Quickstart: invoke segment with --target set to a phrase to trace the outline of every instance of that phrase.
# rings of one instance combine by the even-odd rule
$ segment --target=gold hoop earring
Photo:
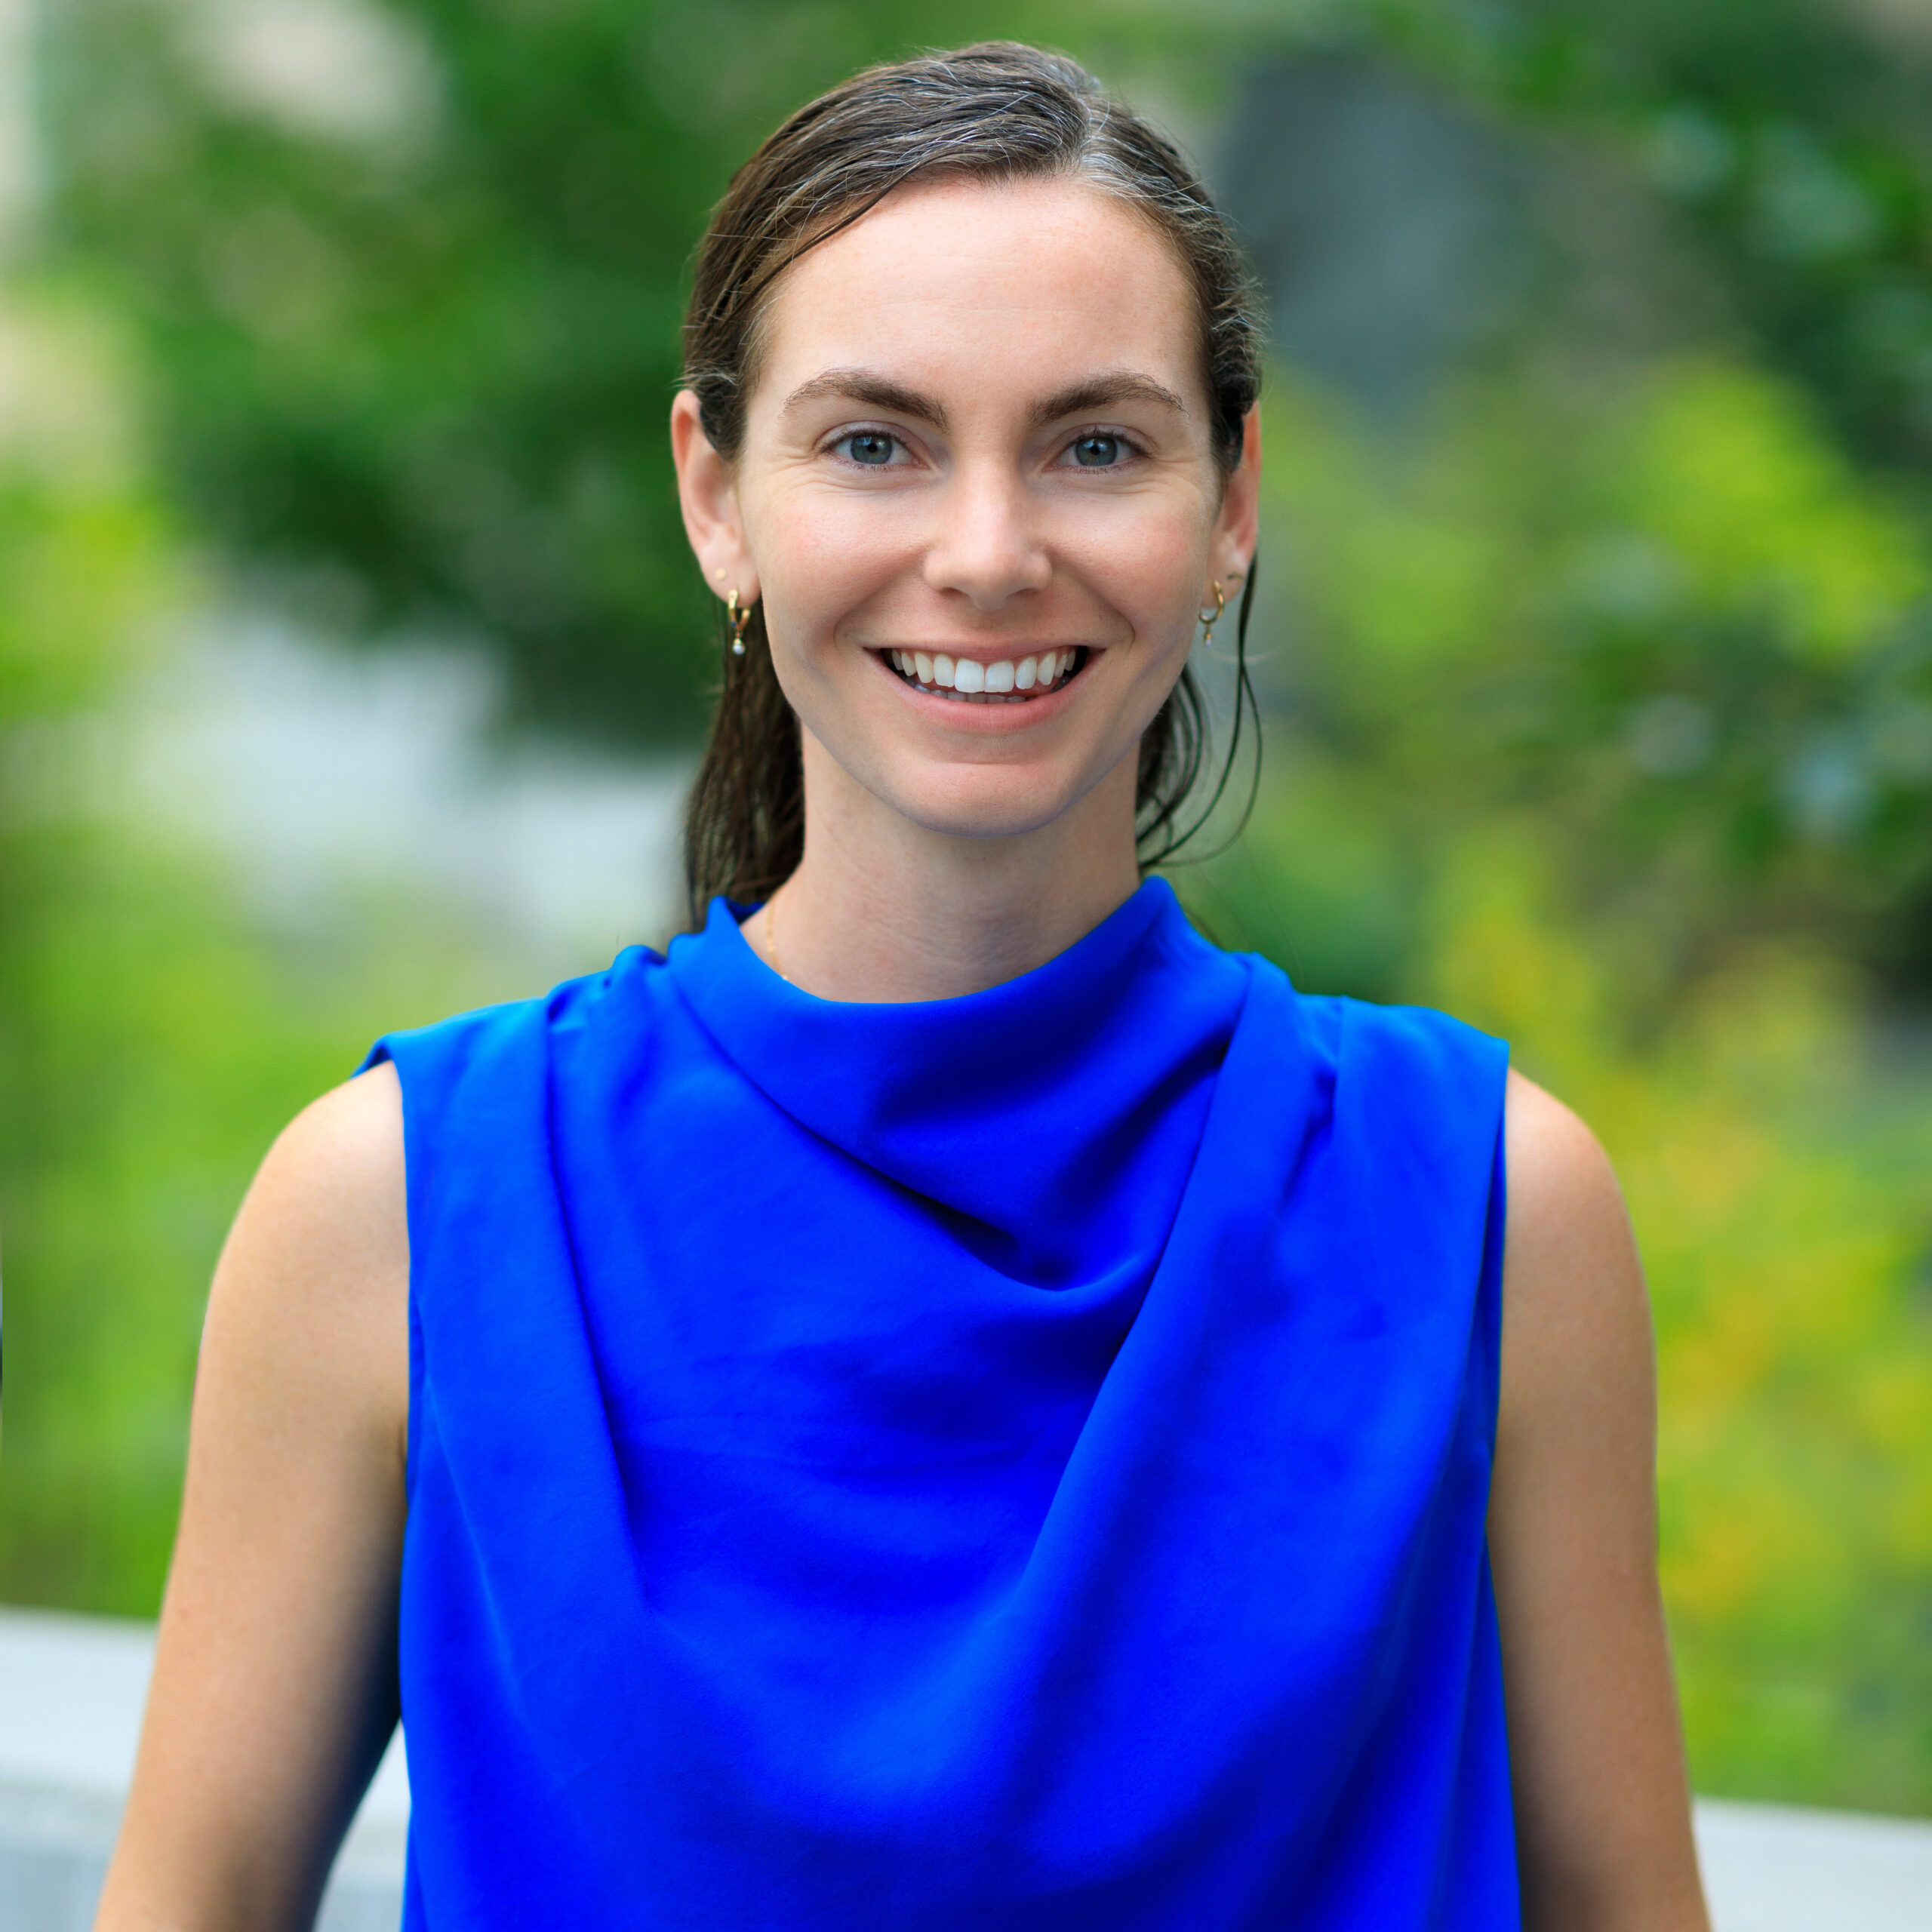
[[[752,603],[741,605],[738,591],[734,587],[727,600],[727,614],[731,632],[731,650],[734,655],[743,657],[746,651],[744,636],[754,606]]]
[[[1218,577],[1213,581],[1212,587],[1215,606],[1211,613],[1204,610],[1197,612],[1197,620],[1204,627],[1202,645],[1203,649],[1212,649],[1214,629],[1226,609],[1226,594],[1221,580]]]

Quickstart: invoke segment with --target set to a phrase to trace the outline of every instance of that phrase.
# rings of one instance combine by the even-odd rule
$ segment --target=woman
[[[182,1524],[139,1771],[100,1922],[106,1928],[298,1925],[399,1708],[415,1795],[406,1921],[424,1927],[1631,1927],[1703,1926],[1654,1562],[1651,1349],[1639,1271],[1612,1177],[1587,1131],[1454,1021],[1298,996],[1272,968],[1209,947],[1141,866],[1136,830],[1171,836],[1189,756],[1189,648],[1253,575],[1260,457],[1254,324],[1227,231],[1176,152],[1065,60],[999,45],[865,73],[796,114],[737,177],[700,252],[672,445],[692,548],[729,614],[724,695],[689,819],[696,933],[537,1001],[393,1038],[278,1142],[239,1216],[211,1295]]]

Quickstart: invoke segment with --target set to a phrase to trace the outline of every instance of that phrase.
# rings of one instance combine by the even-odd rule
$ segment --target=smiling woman
[[[995,438],[1023,441],[1030,485],[1023,524],[1057,484],[1065,514],[1081,503],[1093,537],[1130,544],[1128,504],[1171,549],[1173,526],[1147,499],[1192,491],[1195,546],[1158,634],[1184,640],[1151,718],[1137,721],[1133,820],[1149,857],[1165,856],[1186,837],[1177,814],[1201,767],[1203,715],[1184,660],[1196,613],[1239,594],[1243,634],[1251,578],[1258,344],[1250,278],[1227,229],[1177,151],[1146,122],[1109,101],[1070,64],[1035,54],[983,50],[863,75],[798,113],[737,176],[700,252],[686,334],[688,385],[672,423],[694,543],[705,552],[715,458],[735,472],[761,456],[761,433],[810,437],[822,481],[839,472],[894,472],[863,478],[969,542],[989,534],[984,487]],[[687,859],[694,917],[715,892],[760,901],[795,871],[804,847],[804,791],[792,661],[768,653],[768,611],[748,562],[720,552],[712,579],[757,604],[742,657],[728,663],[720,717],[688,820]],[[934,635],[894,641],[976,667],[1007,660],[1004,638],[955,651],[948,618]],[[1005,420],[940,390],[968,372],[980,387],[990,371]],[[1078,575],[1062,571],[1051,620],[1072,623]],[[1220,512],[1229,539],[1212,558],[1206,522]],[[1094,653],[1099,638],[1041,639]],[[1035,528],[1035,568],[1055,540]],[[908,346],[915,352],[888,366],[880,352]],[[962,486],[977,515],[959,520]]]
[[[1259,466],[1254,329],[1232,242],[1179,154],[1066,60],[999,44],[863,73],[788,121],[736,179],[700,250],[671,443],[692,548],[728,611],[723,693],[688,821],[694,932],[533,1001],[394,1036],[284,1134],[244,1205],[211,1297],[184,1509],[136,1785],[102,1912],[108,1928],[299,1925],[399,1709],[414,1786],[406,1923],[411,1927],[1197,1932],[1694,1931],[1704,1925],[1654,1569],[1651,1368],[1644,1289],[1613,1180],[1586,1129],[1507,1069],[1505,1049],[1444,1016],[1303,996],[1272,966],[1208,946],[1145,865],[1191,775],[1186,660],[1254,568]]]
[[[1171,816],[1175,694],[1201,610],[1250,572],[1259,455],[1251,338],[1215,393],[1188,257],[1139,205],[1075,173],[1004,178],[964,173],[956,139],[945,172],[923,172],[813,240],[743,318],[738,352],[749,369],[726,380],[695,344],[724,330],[694,325],[694,383],[673,410],[672,433],[691,540],[712,580],[759,613],[723,696],[725,715],[691,809],[694,910],[716,891],[761,898],[785,878],[784,919],[815,989],[861,998],[918,997],[878,973],[835,980],[815,958],[818,925],[878,915],[943,957],[959,892],[1012,892],[1016,866],[1032,871],[1066,923],[1044,955],[969,958],[935,991],[972,992],[1057,952],[1132,889],[1137,817]],[[863,867],[866,912],[813,889],[823,854],[881,838]],[[731,841],[736,796],[753,785],[772,792],[762,822],[799,826],[800,839]],[[719,758],[738,707],[774,721],[753,770]],[[836,814],[839,837],[814,838],[814,818]],[[931,847],[904,841],[909,824],[942,835]],[[766,191],[754,168],[734,197]],[[1211,267],[1238,291],[1233,257]],[[693,312],[707,313],[703,263]],[[715,232],[737,232],[729,202]],[[883,968],[891,949],[858,955]]]

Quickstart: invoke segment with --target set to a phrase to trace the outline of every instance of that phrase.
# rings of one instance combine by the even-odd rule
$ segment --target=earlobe
[[[671,441],[686,536],[709,583],[721,598],[734,589],[745,602],[755,601],[758,594],[757,577],[745,542],[733,472],[704,432],[696,395],[687,389],[675,398],[671,414]]]

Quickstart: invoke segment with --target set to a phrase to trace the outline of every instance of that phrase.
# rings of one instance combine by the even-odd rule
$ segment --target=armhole
[[[1484,1384],[1482,1391],[1489,1456],[1493,1472],[1500,1418],[1503,1269],[1508,1224],[1507,1113],[1508,1053],[1503,1048],[1503,1099],[1497,1109],[1476,1306],[1477,1346]]]
[[[405,1176],[405,1219],[408,1254],[406,1297],[408,1361],[406,1394],[405,1492],[406,1507],[413,1503],[419,1463],[419,1437],[423,1406],[421,1396],[423,1365],[423,1352],[417,1293],[421,1241],[421,1190],[418,1168],[419,1138],[412,1116],[410,1086],[402,1061],[395,1054],[386,1035],[374,1045],[355,1071],[358,1075],[386,1063],[395,1067],[402,1113]]]

